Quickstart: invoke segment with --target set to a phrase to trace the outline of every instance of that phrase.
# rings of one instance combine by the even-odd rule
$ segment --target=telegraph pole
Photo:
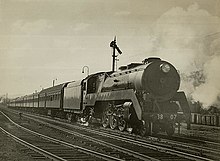
[[[110,47],[114,48],[113,49],[113,53],[112,58],[113,56],[112,69],[113,73],[115,70],[115,65],[116,57],[119,56],[115,54],[115,48],[119,54],[122,54],[122,52],[119,48],[116,43],[116,35],[114,39],[110,44]]]
[[[54,88],[55,82],[56,80],[57,82],[57,78],[55,79],[53,79],[52,84]]]
[[[6,99],[5,102],[7,106],[8,97],[8,93],[6,93]]]
[[[112,46],[113,50],[113,56],[112,54],[113,59],[112,64],[112,70],[114,73],[115,69],[115,57],[116,59],[115,52],[115,48],[116,47]],[[114,41],[114,45],[116,43],[115,39]]]

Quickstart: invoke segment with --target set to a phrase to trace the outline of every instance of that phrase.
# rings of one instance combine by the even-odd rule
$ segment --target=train
[[[171,136],[175,133],[176,123],[181,119],[178,119],[178,112],[182,112],[186,121],[190,119],[190,110],[184,91],[179,91],[180,83],[180,77],[178,71],[172,64],[157,57],[149,57],[138,63],[133,63],[119,67],[118,71],[111,71],[94,73],[89,75],[83,79],[76,81],[67,82],[51,87],[44,89],[39,92],[13,99],[8,104],[9,107],[24,109],[51,116],[65,118],[72,122],[92,123],[94,122],[99,123],[105,128],[117,129],[121,131],[125,131],[134,132],[144,136],[154,133],[156,134],[162,131],[167,133],[167,135]]]

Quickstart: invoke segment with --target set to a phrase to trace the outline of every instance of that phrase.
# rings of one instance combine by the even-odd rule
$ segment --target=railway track
[[[80,126],[67,124],[59,121],[48,119],[50,118],[42,118],[43,117],[29,115],[24,117],[29,117],[31,120],[34,117],[38,119],[41,119],[41,123],[47,124],[47,125],[60,130],[64,131],[69,134],[70,134],[86,139],[90,141],[98,141],[100,144],[107,145],[114,147],[119,150],[129,153],[138,158],[144,160],[148,159],[149,160],[213,160],[206,157],[208,156],[200,156],[202,152],[192,148],[189,149],[183,146],[178,145],[178,143],[169,142],[162,140],[155,139],[144,139],[140,137],[134,136],[128,134],[124,134],[119,132],[103,129],[94,129],[82,127]],[[141,158],[148,155],[148,158]],[[34,121],[40,121],[36,120]]]
[[[114,138],[118,140],[120,140],[140,146],[144,147],[145,148],[150,148],[150,149],[159,151],[167,153],[167,154],[176,155],[183,158],[193,160],[206,160],[219,159],[220,157],[220,152],[219,148],[215,149],[216,148],[211,147],[211,141],[210,143],[210,147],[204,147],[207,146],[203,143],[202,145],[200,142],[189,143],[183,143],[189,141],[186,138],[180,141],[175,140],[171,139],[163,139],[155,137],[144,138],[142,137],[129,135],[120,132],[116,134],[115,130],[110,130],[106,133],[106,129],[98,129],[98,133],[96,129],[90,129],[82,127],[78,128],[82,128],[88,132],[93,132],[100,135],[106,136],[110,138]],[[219,147],[220,145],[219,144],[217,145],[214,143],[216,146],[214,147]],[[135,146],[134,149],[132,150],[135,150]]]
[[[0,113],[5,116],[8,120],[4,120],[1,118],[1,126],[0,129],[7,135],[16,141],[20,143],[26,147],[23,151],[27,151],[27,153],[31,155],[34,159],[50,160],[59,161],[65,161],[86,160],[117,160],[121,161],[122,159],[118,158],[95,151],[66,142],[47,136],[36,132],[19,125],[13,121],[6,115],[2,112]],[[4,124],[2,124],[3,122],[7,122]]]
[[[144,156],[140,154],[132,155],[128,153],[130,152],[130,153],[134,154],[134,152],[129,151],[129,152],[124,149],[123,150],[125,150],[125,152],[122,151],[122,149],[119,148],[119,150],[115,149],[119,147],[116,147],[112,148],[111,146],[103,144],[100,144],[100,140],[93,140],[85,141],[85,138],[79,137],[75,137],[68,136],[68,138],[73,138],[82,144],[86,144],[86,146],[89,146],[95,148],[96,150],[97,151],[101,149],[103,153],[99,153],[103,155],[102,157],[103,159],[108,160],[147,160],[158,161],[155,159],[151,158],[147,156]],[[103,156],[106,156],[102,154],[104,153],[108,153],[109,154],[109,158],[105,159]],[[64,129],[62,129],[63,132],[69,133],[71,132]],[[88,160],[84,158],[79,160]],[[20,127],[22,126],[18,125],[16,125]],[[98,160],[96,159],[91,159],[94,160]],[[34,140],[38,140],[37,138]],[[38,141],[36,142],[40,142],[42,141]],[[44,123],[48,124],[45,122],[44,122]],[[45,129],[46,128],[42,129],[45,130]],[[66,133],[65,136],[67,136]],[[27,130],[29,131],[28,128]],[[58,141],[57,138],[56,140]],[[11,122],[13,122],[12,120]],[[73,156],[72,158],[74,158]],[[39,123],[39,120],[38,121]],[[120,159],[121,158],[123,159]]]
[[[201,139],[197,139],[183,136],[178,136],[178,135],[170,137],[166,135],[164,135],[150,136],[143,139],[143,137],[133,135],[114,130],[101,128],[102,129],[95,129],[100,131],[101,132],[106,132],[110,134],[115,134],[113,135],[119,136],[123,135],[124,138],[127,138],[142,142],[144,145],[144,143],[158,145],[180,151],[190,154],[196,155],[203,158],[209,158],[215,160],[220,160],[220,142],[216,142],[208,140]]]
[[[194,138],[183,136],[176,136],[170,137],[170,138],[164,135],[163,136],[159,136],[164,139],[162,139],[159,141],[166,143],[164,144],[169,144],[174,147],[177,145],[178,145],[177,148],[180,147],[181,147],[187,150],[185,151],[197,151],[197,153],[201,156],[205,156],[211,158],[220,160],[220,142],[215,142],[213,141],[196,138]]]

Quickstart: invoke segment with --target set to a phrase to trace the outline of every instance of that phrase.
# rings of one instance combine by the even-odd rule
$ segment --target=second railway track
[[[193,152],[189,154],[188,152],[184,152],[184,150],[180,151],[180,149],[176,150],[169,147],[169,144],[167,147],[163,147],[160,145],[155,145],[155,143],[151,144],[144,142],[139,138],[134,139],[127,137],[123,136],[119,136],[123,134],[115,135],[113,136],[110,132],[108,135],[108,133],[81,127],[73,125],[68,125],[65,123],[63,123],[46,118],[38,117],[38,119],[41,118],[41,122],[43,125],[43,123],[54,128],[64,131],[70,135],[74,135],[74,137],[80,137],[93,142],[98,142],[103,145],[109,146],[116,149],[122,153],[127,153],[131,155],[137,159],[138,158],[141,160],[196,160],[212,160],[205,157],[199,156],[199,154],[198,153],[194,154]],[[125,158],[127,157],[123,158],[126,160],[132,160],[132,158]],[[29,117],[34,120],[33,116],[26,116],[24,117]],[[42,121],[43,118],[44,121]],[[36,120],[36,115],[35,118]]]
[[[87,160],[123,160],[121,159],[113,156],[100,153],[94,150],[89,149],[79,146],[63,141],[42,134],[31,130],[19,125],[13,121],[6,115],[2,112],[1,113],[1,124],[0,130],[4,133],[23,145],[28,149],[24,149],[24,151],[30,151],[27,153],[31,153],[31,157],[33,157],[33,159],[51,160],[60,161],[66,161]],[[5,116],[5,118],[2,117],[3,116]]]

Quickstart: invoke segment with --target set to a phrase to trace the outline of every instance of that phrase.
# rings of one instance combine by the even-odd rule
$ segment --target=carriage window
[[[88,81],[88,88],[87,86],[88,90],[87,88],[87,93],[95,93],[96,91],[96,77],[92,77],[94,78],[90,78]]]
[[[82,90],[86,90],[86,82],[83,82],[82,89]]]

